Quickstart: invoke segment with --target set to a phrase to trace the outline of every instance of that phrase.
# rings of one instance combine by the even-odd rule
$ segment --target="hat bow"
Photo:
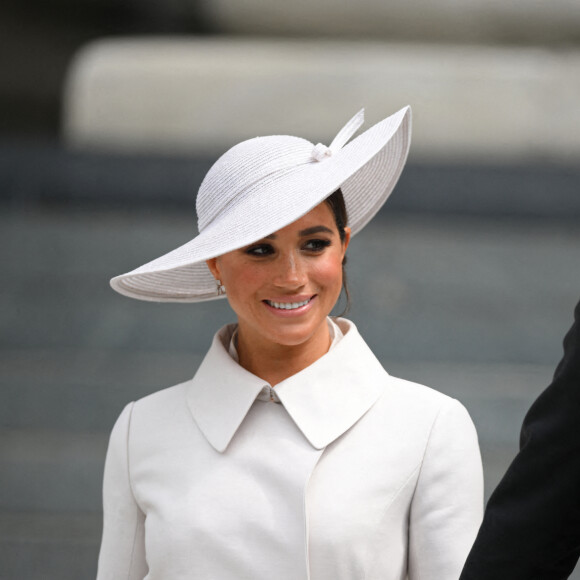
[[[319,162],[331,156],[344,147],[344,146],[361,126],[364,122],[364,109],[361,109],[357,114],[350,119],[338,133],[332,142],[329,147],[319,142],[313,149],[312,154],[312,159]]]

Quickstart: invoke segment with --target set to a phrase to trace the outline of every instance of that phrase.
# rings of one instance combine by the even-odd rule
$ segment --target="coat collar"
[[[315,449],[322,449],[344,433],[368,411],[383,392],[387,374],[360,335],[352,322],[340,318],[339,324],[345,336],[329,352],[306,368],[276,385],[275,390],[281,402],[299,429]],[[220,330],[214,337],[211,347],[194,377],[187,385],[187,402],[196,423],[210,443],[217,451],[224,452],[255,400],[264,387],[269,388],[268,383],[249,372],[232,359],[228,352],[228,343],[236,325],[228,325]]]

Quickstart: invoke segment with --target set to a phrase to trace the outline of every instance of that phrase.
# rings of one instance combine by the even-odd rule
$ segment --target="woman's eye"
[[[266,256],[272,254],[274,250],[271,245],[267,244],[261,244],[252,246],[246,249],[246,253],[253,256]]]
[[[326,248],[332,243],[328,240],[318,239],[313,239],[306,242],[304,246],[306,250],[313,252],[319,252]]]

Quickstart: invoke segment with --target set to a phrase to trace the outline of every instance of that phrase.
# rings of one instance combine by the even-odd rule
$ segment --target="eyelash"
[[[331,241],[330,240],[322,239],[311,239],[313,240],[308,240],[305,245],[313,245],[316,246],[309,251],[320,252],[331,245]]]
[[[303,248],[309,253],[317,254],[322,252],[326,248],[331,245],[331,241],[323,239],[311,239],[304,243]],[[272,245],[263,243],[248,247],[245,251],[246,254],[256,257],[263,257],[268,256],[274,253],[274,249]]]

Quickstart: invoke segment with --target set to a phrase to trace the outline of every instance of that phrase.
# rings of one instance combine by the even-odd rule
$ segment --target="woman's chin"
[[[300,321],[294,318],[286,318],[283,325],[275,329],[272,333],[272,342],[283,346],[294,347],[308,343],[320,336],[327,336],[328,333],[326,321],[326,316],[322,320],[314,321]]]

